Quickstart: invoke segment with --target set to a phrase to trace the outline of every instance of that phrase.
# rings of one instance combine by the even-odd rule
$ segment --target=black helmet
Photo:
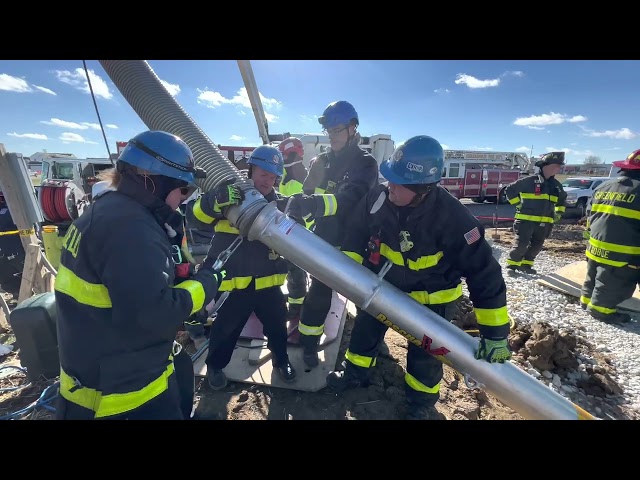
[[[543,166],[553,164],[561,165],[565,165],[565,152],[551,152],[546,154],[542,155],[538,161],[536,161],[535,166],[542,168]]]

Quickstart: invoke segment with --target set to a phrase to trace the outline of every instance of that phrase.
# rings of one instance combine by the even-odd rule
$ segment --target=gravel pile
[[[632,321],[624,325],[610,325],[594,319],[581,309],[578,299],[543,286],[536,281],[543,274],[550,274],[565,265],[575,261],[575,257],[563,257],[559,254],[542,251],[536,259],[535,265],[538,275],[518,274],[514,276],[507,274],[504,264],[510,248],[493,243],[494,255],[502,266],[507,289],[508,308],[510,314],[517,324],[531,324],[536,321],[545,322],[557,329],[568,332],[578,338],[585,340],[594,346],[594,350],[610,358],[615,371],[613,379],[623,391],[621,395],[606,394],[605,399],[613,404],[622,404],[640,414],[640,313],[631,311]],[[579,380],[581,372],[590,371],[597,362],[585,354],[578,354],[578,360],[580,364],[575,373],[575,378],[569,377],[567,383],[563,385],[557,377],[543,371],[538,375],[535,370],[526,368],[532,374],[566,397],[574,399],[572,394],[581,393],[575,386],[575,380]]]

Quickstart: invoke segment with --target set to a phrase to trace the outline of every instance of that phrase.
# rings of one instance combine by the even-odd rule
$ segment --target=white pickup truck
[[[570,177],[562,181],[562,186],[567,194],[566,207],[578,209],[581,216],[586,214],[587,205],[590,201],[594,191],[598,187],[605,181],[609,180],[611,178],[599,176],[600,177]]]

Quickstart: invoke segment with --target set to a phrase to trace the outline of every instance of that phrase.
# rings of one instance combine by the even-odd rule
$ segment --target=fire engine
[[[330,145],[329,139],[327,135],[319,134],[308,134],[285,133],[267,136],[272,145],[275,145],[287,137],[296,137],[300,139],[304,146],[304,151],[303,164],[309,169],[310,160],[319,154],[325,152]],[[378,164],[390,157],[394,149],[394,143],[389,134],[378,134],[367,137],[361,136],[360,147],[376,158]],[[247,169],[246,161],[256,146],[230,146],[218,145],[219,150],[233,163],[241,170]]]
[[[445,150],[445,156],[443,174],[440,184],[458,199],[470,198],[477,203],[482,203],[487,200],[494,203],[506,203],[504,188],[525,175],[530,173],[531,162],[527,155],[517,152],[496,152],[461,150]]]

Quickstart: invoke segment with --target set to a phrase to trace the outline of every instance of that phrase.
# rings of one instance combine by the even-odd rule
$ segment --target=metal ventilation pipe
[[[448,365],[468,375],[477,386],[489,392],[527,419],[557,419],[561,420],[596,419],[592,415],[555,392],[511,363],[493,364],[473,358],[478,341],[364,267],[358,264],[266,202],[249,181],[244,180],[230,163],[169,94],[145,61],[100,61],[120,91],[149,128],[160,129],[181,136],[194,152],[197,164],[208,171],[208,178],[202,190],[207,190],[230,177],[237,178],[247,195],[242,205],[230,208],[226,215],[250,241],[258,240],[277,251],[333,289],[346,297],[416,345],[420,346]]]

